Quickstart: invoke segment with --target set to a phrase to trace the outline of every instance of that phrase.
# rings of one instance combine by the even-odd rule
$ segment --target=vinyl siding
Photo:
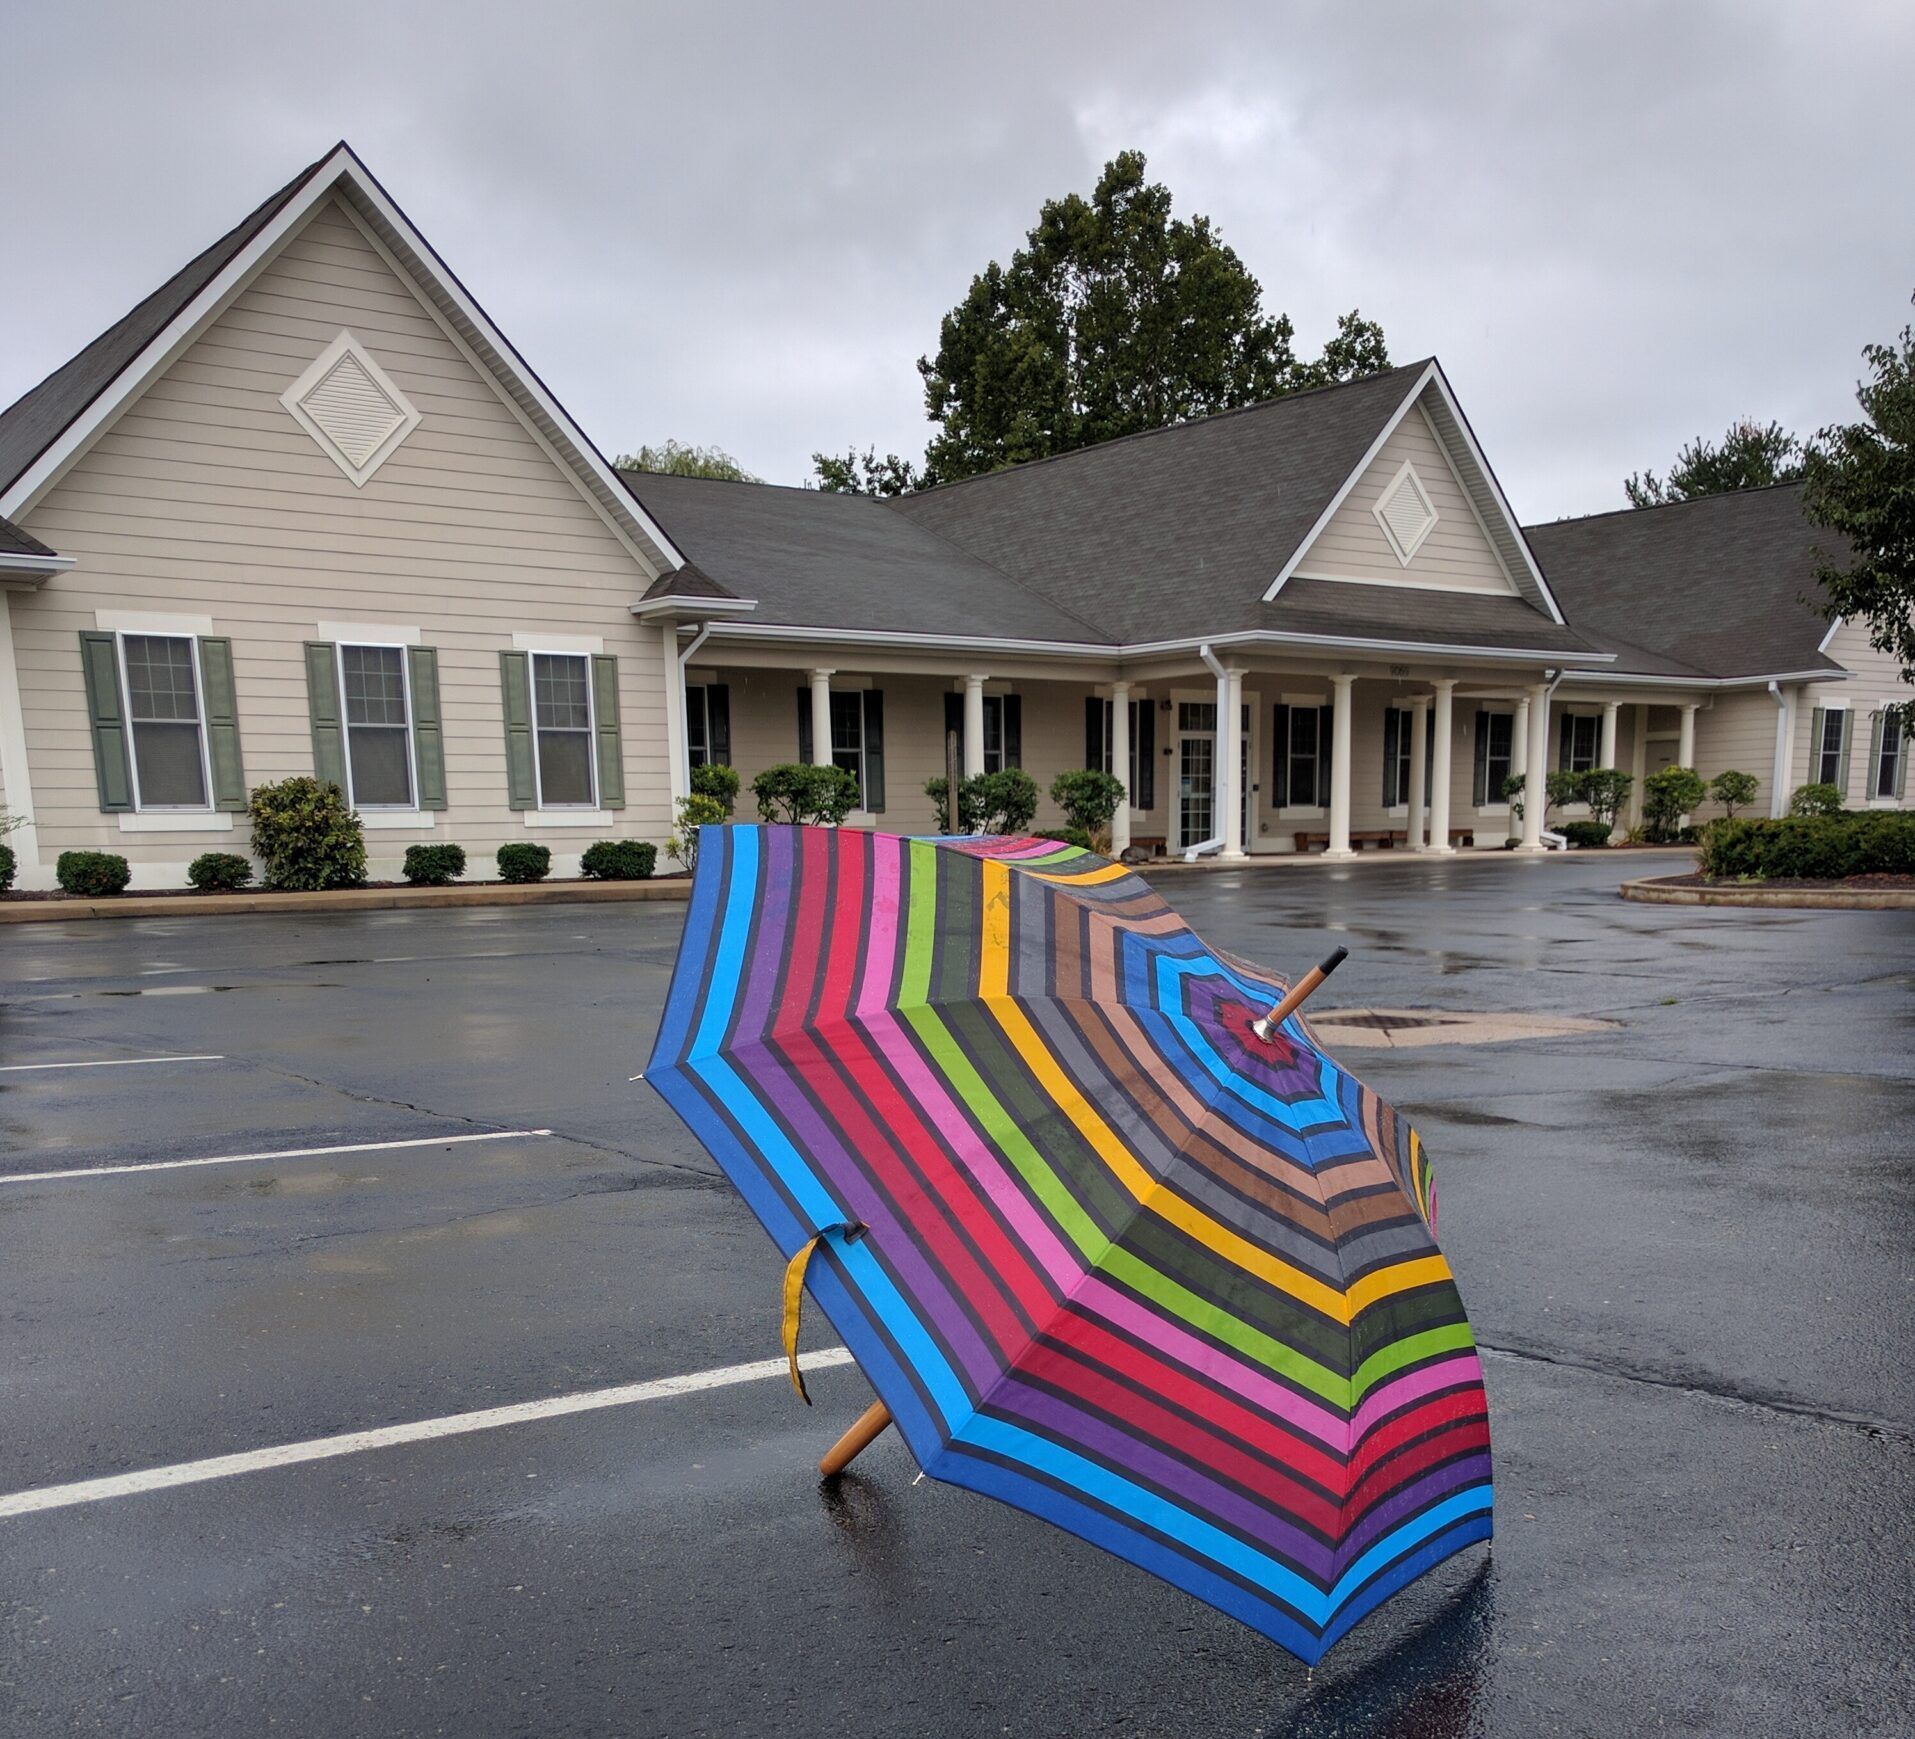
[[[1300,575],[1426,586],[1437,589],[1513,594],[1515,590],[1481,527],[1442,446],[1420,409],[1411,409],[1328,524],[1307,549],[1296,570]],[[1373,511],[1405,461],[1412,463],[1438,515],[1438,523],[1419,546],[1407,567],[1401,563],[1379,525]]]
[[[1901,680],[1897,661],[1869,645],[1867,629],[1846,621],[1835,631],[1827,652],[1854,674],[1839,685],[1820,685],[1808,692],[1835,694],[1846,700],[1857,716],[1851,733],[1849,794],[1851,805],[1915,808],[1915,778],[1910,779],[1907,792],[1899,805],[1866,798],[1867,761],[1871,735],[1870,717],[1885,706],[1902,704],[1915,697],[1909,685]],[[1807,768],[1807,713],[1814,703],[1813,697],[1803,703],[1802,742],[1798,768]],[[1807,776],[1799,771],[1798,782]]]
[[[407,842],[433,840],[465,844],[480,875],[497,844],[523,837],[551,845],[562,864],[600,831],[662,840],[669,826],[663,661],[658,629],[636,624],[628,609],[652,578],[339,206],[329,202],[26,517],[37,534],[78,559],[75,569],[11,603],[43,860],[75,846],[115,850],[151,873],[211,849],[243,849],[244,817],[231,832],[126,833],[98,810],[77,643],[100,609],[210,615],[213,634],[231,636],[247,782],[252,785],[313,769],[302,648],[324,619],[412,626],[438,651],[448,803],[432,828],[368,830],[373,875],[392,873]],[[610,825],[583,833],[530,826],[506,807],[498,654],[518,634],[598,635],[618,658],[627,802]],[[280,396],[342,329],[351,330],[423,416],[420,424],[362,488],[356,488],[279,403]]]

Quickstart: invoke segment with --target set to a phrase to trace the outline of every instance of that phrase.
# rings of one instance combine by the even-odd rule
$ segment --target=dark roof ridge
[[[1580,515],[1571,515],[1552,520],[1536,521],[1522,527],[1523,531],[1564,525],[1581,524],[1600,519],[1647,513],[1655,513],[1674,508],[1693,507],[1730,498],[1742,497],[1778,490],[1801,488],[1803,479],[1780,480],[1767,485],[1753,485],[1742,489],[1717,491],[1676,501],[1653,503],[1646,507],[1627,506]]]
[[[677,472],[657,472],[638,467],[613,464],[613,471],[631,489],[630,479],[652,476],[670,476],[676,481],[715,484],[749,488],[779,490],[791,493],[834,496],[883,504],[881,498],[866,495],[859,491],[826,490],[815,486],[782,484],[756,478],[729,478]]]
[[[1437,361],[1433,355],[1349,380],[1325,383],[1149,429],[1133,431],[1062,452],[998,467],[993,470],[912,491],[894,499],[917,499],[1043,465],[1058,463],[1148,438],[1205,425],[1376,382],[1384,377],[1425,370]]]

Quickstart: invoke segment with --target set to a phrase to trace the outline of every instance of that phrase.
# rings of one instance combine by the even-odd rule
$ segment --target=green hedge
[[[10,890],[15,877],[17,867],[16,856],[12,848],[0,843],[0,894]]]
[[[253,880],[253,867],[247,858],[236,853],[210,852],[197,856],[188,866],[187,879],[193,888],[201,892],[236,891],[248,885]]]
[[[633,840],[601,840],[586,849],[581,858],[581,874],[588,878],[614,880],[642,880],[652,877],[656,860],[656,848],[652,843]]]
[[[512,883],[525,883],[543,880],[549,872],[551,853],[548,847],[527,842],[513,842],[499,847],[496,856],[500,879]]]
[[[318,891],[364,884],[366,859],[361,822],[338,785],[301,775],[253,788],[250,799],[253,853],[265,864],[265,886],[273,890]]]
[[[1604,821],[1574,820],[1560,824],[1560,830],[1571,845],[1580,848],[1600,848],[1608,845],[1612,830],[1612,823]]]
[[[55,875],[59,887],[69,894],[87,897],[116,895],[124,891],[130,880],[130,865],[123,855],[93,851],[77,850],[60,853],[56,863]]]
[[[409,884],[424,886],[445,886],[464,874],[467,866],[466,853],[460,845],[449,844],[414,844],[407,848],[402,865],[402,874]]]
[[[1888,873],[1915,874],[1915,812],[1861,812],[1827,816],[1794,816],[1777,819],[1738,819],[1718,821],[1705,830],[1702,840],[1702,869],[1706,875],[1721,879],[1776,878],[1837,879],[1854,875]]]

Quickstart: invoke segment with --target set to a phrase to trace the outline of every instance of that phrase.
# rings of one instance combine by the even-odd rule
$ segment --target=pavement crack
[[[1478,1340],[1478,1352],[1491,1357],[1577,1370],[1639,1385],[1658,1388],[1746,1410],[1787,1417],[1857,1432],[1872,1439],[1915,1445],[1915,1425],[1817,1406],[1787,1397],[1701,1383],[1692,1379],[1630,1369],[1559,1352],[1547,1352],[1538,1348],[1498,1345]]]

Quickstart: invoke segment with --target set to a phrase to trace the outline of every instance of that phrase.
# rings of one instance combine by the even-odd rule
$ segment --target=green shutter
[[[1853,717],[1853,709],[1844,709],[1841,713],[1840,743],[1836,784],[1845,799],[1849,791]]]
[[[198,642],[212,782],[213,808],[225,812],[241,812],[248,807],[248,796],[240,744],[231,644],[226,637],[201,637]]]
[[[347,788],[345,746],[335,644],[327,642],[305,642],[305,651],[314,776],[319,781],[337,785],[343,793]]]
[[[1824,750],[1827,714],[1826,708],[1815,706],[1811,711],[1810,752],[1808,770],[1810,782],[1820,781],[1821,777]]]
[[[1001,700],[1001,730],[1002,764],[1006,769],[1021,768],[1021,695],[1007,694]]]
[[[1397,770],[1403,730],[1408,715],[1401,709],[1390,707],[1385,709],[1385,721],[1383,759],[1383,803],[1386,808],[1393,807],[1399,800],[1397,794]]]
[[[797,690],[798,710],[798,746],[797,761],[802,764],[811,764],[813,755],[811,698],[808,687]]]
[[[1878,795],[1878,787],[1881,750],[1884,732],[1884,714],[1878,711],[1872,714],[1870,746],[1866,766],[1863,794],[1864,800],[1873,799]]]
[[[617,662],[616,656],[600,654],[591,657],[594,717],[597,753],[598,797],[599,806],[608,809],[621,808],[625,805]]]
[[[708,684],[705,689],[707,709],[708,751],[711,762],[718,765],[731,766],[732,758],[728,684]]]
[[[503,714],[506,748],[507,807],[519,811],[534,809],[537,803],[532,726],[532,709],[528,652],[500,651]]]
[[[1905,799],[1910,748],[1907,716],[1903,715],[1898,722],[1898,747],[1893,792],[1897,801]]]
[[[79,635],[100,806],[102,812],[129,811],[134,808],[129,761],[128,731],[120,681],[115,635],[108,631],[82,631]]]
[[[1093,771],[1117,772],[1110,763],[1103,737],[1105,707],[1112,704],[1090,694],[1085,700],[1085,769]]]
[[[1288,772],[1288,742],[1290,706],[1277,702],[1274,706],[1272,738],[1273,764],[1272,790],[1274,807],[1280,809],[1289,803]]]
[[[1474,729],[1475,740],[1474,745],[1473,803],[1480,810],[1490,800],[1487,793],[1488,777],[1490,714],[1479,709],[1475,714]]]
[[[865,692],[863,712],[865,784],[863,808],[869,813],[882,813],[886,806],[883,704],[883,691],[871,690]]]
[[[406,649],[411,696],[415,770],[415,803],[422,810],[439,811],[447,808],[440,695],[436,649],[414,646]]]
[[[1138,767],[1137,788],[1132,794],[1132,807],[1146,811],[1154,808],[1156,754],[1155,739],[1155,708],[1150,700],[1132,701],[1132,740]]]

